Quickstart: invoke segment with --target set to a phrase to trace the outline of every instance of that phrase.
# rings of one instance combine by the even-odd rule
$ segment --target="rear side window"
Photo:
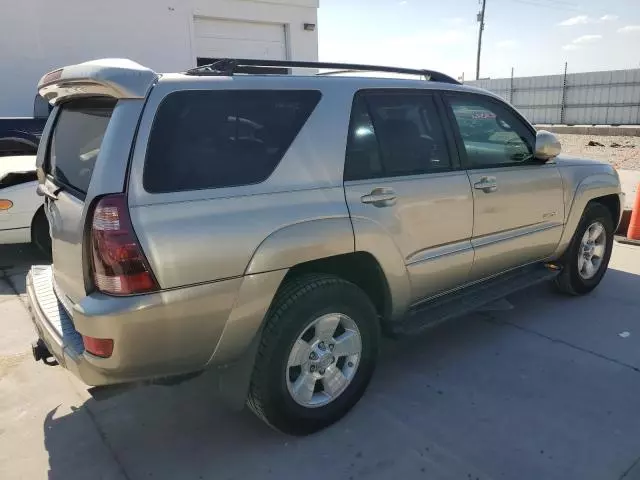
[[[382,177],[384,173],[378,141],[365,99],[363,95],[358,95],[354,100],[351,116],[351,120],[346,157],[344,175],[344,180],[357,180]]]
[[[48,172],[58,183],[71,187],[79,192],[86,193],[90,182],[96,160],[110,119],[117,101],[109,98],[89,98],[71,101],[62,105],[56,121],[55,127],[51,140],[48,168]]]
[[[388,93],[390,94],[368,93],[357,95],[353,105],[346,159],[344,180],[353,180],[384,177],[395,177],[446,171],[451,168],[451,161],[437,108],[433,96],[428,94]]]
[[[320,91],[267,90],[254,91],[240,90],[218,90],[214,91],[187,91],[171,94],[161,104],[156,115],[150,136],[143,177],[144,189],[151,193],[158,193],[228,187],[260,183],[270,176],[303,126],[320,99]]]

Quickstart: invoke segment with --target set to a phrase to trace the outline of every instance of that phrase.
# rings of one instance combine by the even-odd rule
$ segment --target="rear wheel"
[[[608,209],[599,203],[592,203],[587,206],[569,247],[563,258],[562,265],[563,269],[561,273],[556,279],[556,286],[560,292],[574,295],[582,295],[590,292],[600,283],[607,269],[613,246],[614,227],[612,218]]]
[[[40,208],[36,213],[32,222],[31,230],[32,242],[37,246],[39,250],[47,256],[47,258],[51,258],[52,252],[49,224],[43,208]]]
[[[274,428],[288,434],[303,435],[315,432],[337,421],[355,405],[363,394],[370,380],[376,363],[380,333],[375,309],[366,294],[355,285],[338,277],[327,275],[308,275],[286,284],[277,298],[265,326],[251,381],[248,405],[257,415]]]

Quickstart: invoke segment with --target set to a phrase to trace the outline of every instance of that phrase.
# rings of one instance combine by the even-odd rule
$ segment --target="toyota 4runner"
[[[606,272],[621,211],[622,194],[616,171],[610,165],[560,155],[560,144],[551,133],[536,130],[514,109],[492,93],[465,86],[435,71],[347,65],[226,59],[182,73],[161,75],[132,61],[108,59],[68,66],[44,75],[38,92],[54,106],[37,153],[39,189],[51,227],[53,266],[33,266],[28,276],[28,300],[39,339],[34,345],[35,359],[52,357],[90,386],[175,379],[221,365],[221,388],[229,398],[250,408],[274,428],[293,434],[308,434],[336,421],[360,400],[374,371],[381,332],[397,336],[419,332],[533,284],[550,279],[561,292],[581,296],[596,287]],[[273,66],[291,68],[342,68],[419,75],[421,79],[334,75],[273,75],[267,68]]]

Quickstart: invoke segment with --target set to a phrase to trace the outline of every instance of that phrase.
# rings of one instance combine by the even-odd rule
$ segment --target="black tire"
[[[32,222],[31,231],[32,241],[41,252],[45,255],[47,259],[51,259],[52,253],[51,239],[50,235],[49,224],[43,208],[40,208],[36,213]]]
[[[354,284],[333,275],[315,274],[296,278],[282,287],[271,308],[263,331],[252,376],[247,404],[254,413],[273,428],[287,434],[298,435],[307,435],[329,426],[344,416],[360,400],[368,385],[376,365],[380,338],[380,329],[375,308],[366,294]],[[356,324],[360,332],[362,351],[357,370],[351,382],[341,394],[328,404],[314,408],[307,408],[297,403],[288,392],[285,375],[288,357],[295,341],[316,318],[328,313],[342,313],[349,316]]]
[[[563,256],[560,262],[563,269],[555,281],[555,288],[562,293],[572,295],[583,295],[589,293],[599,284],[607,270],[613,246],[614,225],[610,211],[601,204],[593,202],[587,205],[569,247]],[[599,222],[604,226],[606,234],[606,240],[605,253],[596,274],[590,279],[583,278],[578,271],[578,259],[581,242],[587,228],[595,222]]]

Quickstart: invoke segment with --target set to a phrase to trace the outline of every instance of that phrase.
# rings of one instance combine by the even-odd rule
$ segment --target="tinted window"
[[[48,171],[58,182],[71,187],[81,192],[86,193],[91,179],[96,159],[100,150],[101,144],[116,103],[113,99],[94,98],[77,100],[63,104],[59,113],[51,141]]]
[[[350,180],[381,177],[389,177],[418,174],[448,170],[451,166],[445,139],[433,97],[428,95],[384,94],[359,95],[354,102],[347,153],[347,162],[345,168],[345,179]]]
[[[384,174],[378,143],[373,124],[371,120],[365,100],[363,96],[357,96],[353,104],[350,129],[346,157],[344,177],[345,180],[355,180],[380,177]]]
[[[158,110],[150,137],[143,177],[145,189],[153,193],[215,188],[254,184],[265,180],[274,170],[320,99],[320,93],[316,91],[288,91],[270,90],[258,91],[236,90],[221,90],[217,91],[186,91],[172,94],[165,99]]]
[[[498,103],[471,96],[449,97],[449,102],[453,111],[465,148],[470,168],[525,163],[533,159],[534,136],[522,121],[506,107]]]

